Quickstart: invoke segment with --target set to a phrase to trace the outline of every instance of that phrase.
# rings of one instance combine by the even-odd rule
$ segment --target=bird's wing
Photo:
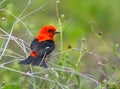
[[[38,47],[40,43],[41,42],[37,42],[39,41],[35,38],[32,42],[30,46],[30,48],[32,51],[36,51],[37,52],[38,51]]]
[[[48,41],[41,42],[38,47],[38,52],[39,52],[38,56],[42,56],[47,55],[53,51],[55,47],[54,41],[50,40],[46,40]]]
[[[46,64],[44,59],[46,56],[47,55],[53,51],[55,47],[54,41],[50,40],[46,40],[48,41],[41,42],[38,47],[39,51],[38,50],[38,55],[37,55],[32,63],[32,65],[40,65],[46,68],[47,68],[47,64]]]
[[[46,52],[47,55],[54,50],[55,46],[54,41],[50,40],[45,41],[41,42],[37,42],[39,41],[36,39],[34,39],[31,44],[30,47],[32,51],[39,52],[40,53],[39,57],[41,54],[41,56],[45,54]]]

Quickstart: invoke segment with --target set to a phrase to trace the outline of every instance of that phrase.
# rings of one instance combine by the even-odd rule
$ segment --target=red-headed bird
[[[30,46],[31,51],[29,57],[26,59],[20,62],[20,64],[22,64],[26,65],[31,64],[37,66],[41,66],[46,68],[48,67],[45,61],[46,56],[50,54],[48,53],[51,53],[54,49],[55,48],[54,37],[55,33],[56,34],[61,32],[58,32],[54,26],[48,25],[44,25],[46,26],[43,26],[38,34],[32,42]]]

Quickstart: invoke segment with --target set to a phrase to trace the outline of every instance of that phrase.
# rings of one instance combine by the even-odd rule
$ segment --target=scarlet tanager
[[[32,42],[30,46],[31,51],[29,57],[26,59],[20,62],[19,63],[19,64],[23,64],[26,65],[31,64],[37,66],[39,66],[47,68],[48,67],[45,61],[46,56],[50,54],[48,53],[51,53],[54,49],[55,48],[54,37],[55,33],[56,34],[61,32],[58,32],[54,26],[50,25],[47,25],[43,26],[38,34]]]

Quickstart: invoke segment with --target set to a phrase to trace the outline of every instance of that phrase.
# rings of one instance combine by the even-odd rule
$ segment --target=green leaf
[[[119,46],[119,44],[115,44],[113,47],[113,52],[115,52],[116,53]]]
[[[110,84],[110,89],[117,89],[115,85],[113,83],[111,86]]]
[[[80,77],[77,75],[75,75],[77,79],[78,85],[80,88]]]
[[[112,69],[115,70],[116,70],[116,67],[112,65]]]
[[[76,68],[75,64],[74,64],[69,61],[67,61],[68,64],[75,69],[76,69]]]
[[[69,56],[70,54],[69,53],[65,53],[65,54],[61,56],[60,60],[58,61],[59,65],[66,65],[67,61],[69,60]]]
[[[20,89],[20,86],[16,85],[5,85],[3,89]]]

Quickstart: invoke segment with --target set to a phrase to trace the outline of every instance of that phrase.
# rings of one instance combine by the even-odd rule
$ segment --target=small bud
[[[6,21],[6,18],[4,17],[1,18],[2,21]]]
[[[106,87],[108,89],[110,86],[111,85],[107,84]]]
[[[57,0],[56,3],[59,4],[60,2],[60,0]]]
[[[63,18],[66,16],[63,14],[60,16]]]
[[[4,86],[6,83],[3,81],[1,85],[2,86]]]
[[[70,45],[68,45],[68,48],[71,49],[73,47]]]
[[[94,23],[91,21],[89,21],[90,26],[92,24]]]
[[[103,33],[104,32],[99,32],[98,34],[100,37]]]
[[[105,80],[104,78],[103,83],[106,84],[107,82],[106,78]]]
[[[0,10],[1,12],[5,11],[5,8],[1,9]]]
[[[98,64],[101,65],[101,62],[99,60]]]
[[[3,84],[5,84],[4,80],[2,83]]]
[[[82,38],[82,42],[85,42],[87,40],[84,38]]]
[[[45,77],[48,78],[49,74],[45,74]]]
[[[84,49],[84,52],[88,51],[86,50],[88,49]]]

